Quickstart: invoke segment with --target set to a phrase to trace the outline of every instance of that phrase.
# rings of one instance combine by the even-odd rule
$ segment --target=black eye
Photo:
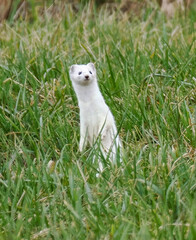
[[[93,74],[91,73],[93,72],[89,71],[90,74]]]
[[[78,75],[81,75],[82,73],[83,72],[79,72]]]

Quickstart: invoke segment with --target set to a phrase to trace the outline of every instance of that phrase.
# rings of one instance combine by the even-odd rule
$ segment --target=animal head
[[[96,71],[95,67],[93,63],[89,63],[86,65],[72,65],[70,68],[69,73],[71,81],[76,84],[81,85],[88,85],[92,83],[94,81],[96,81]]]

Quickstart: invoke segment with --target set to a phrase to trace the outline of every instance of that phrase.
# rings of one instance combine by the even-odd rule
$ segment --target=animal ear
[[[72,73],[75,71],[77,65],[72,65],[70,68],[69,72]]]
[[[92,71],[96,71],[95,66],[93,63],[88,63],[87,66],[92,67],[90,68],[94,70]]]

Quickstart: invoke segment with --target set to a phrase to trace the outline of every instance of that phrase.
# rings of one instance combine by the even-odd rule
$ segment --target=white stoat
[[[80,112],[80,137],[79,150],[82,152],[88,141],[91,146],[96,142],[98,137],[100,136],[101,144],[101,150],[104,157],[108,157],[112,162],[116,162],[116,158],[117,152],[120,152],[121,148],[121,142],[119,137],[117,131],[114,118],[109,108],[106,104],[98,86],[95,67],[93,63],[89,63],[86,65],[72,65],[69,72],[73,87],[77,96]],[[99,159],[99,167],[101,172],[103,169],[103,165]]]

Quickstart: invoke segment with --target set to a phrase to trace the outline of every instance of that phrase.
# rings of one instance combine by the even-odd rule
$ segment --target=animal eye
[[[93,72],[89,71],[90,74],[93,74],[91,73]]]
[[[79,72],[78,75],[81,75],[82,73],[83,72]]]

